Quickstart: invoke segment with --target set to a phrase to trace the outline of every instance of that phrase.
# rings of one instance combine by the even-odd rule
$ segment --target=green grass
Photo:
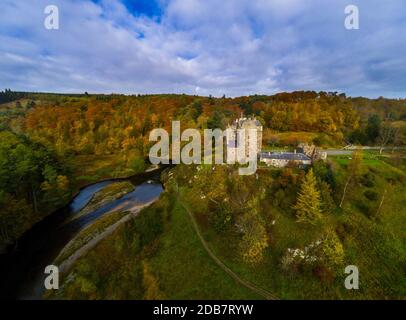
[[[168,209],[164,201],[143,210],[138,217],[120,227],[110,236],[104,239],[90,252],[76,262],[68,275],[63,278],[61,288],[56,295],[47,298],[70,299],[117,299],[139,299],[144,297],[144,289],[142,271],[139,266],[146,261],[150,268],[150,272],[158,279],[160,296],[166,299],[260,299],[262,298],[235,281],[216,264],[212,260],[201,244],[194,230],[189,216],[176,200],[171,200],[175,203]],[[149,239],[151,234],[147,229],[154,226],[153,217],[162,210],[169,210],[162,232],[156,239]],[[87,240],[87,234],[94,232],[93,227],[80,237]],[[144,247],[140,249],[141,243],[145,242]],[[104,263],[107,258],[109,263]],[[157,230],[151,233],[156,234]]]
[[[268,291],[274,294],[281,299],[311,299],[315,298],[334,299],[340,298],[340,293],[333,289],[330,284],[321,284],[318,279],[308,274],[289,274],[281,269],[280,258],[284,253],[287,248],[301,248],[304,244],[308,244],[318,239],[321,234],[321,230],[314,228],[304,228],[303,225],[297,224],[294,218],[282,213],[273,212],[273,217],[276,221],[275,225],[271,228],[272,242],[266,252],[264,260],[260,264],[254,265],[250,265],[243,262],[239,254],[238,245],[239,238],[230,234],[220,235],[215,233],[210,229],[206,229],[204,233],[205,238],[211,245],[218,257],[220,257],[226,265],[243,278]],[[340,279],[336,279],[336,287],[338,287]]]
[[[151,264],[155,273],[160,276],[160,288],[167,298],[172,299],[260,299],[260,297],[236,282],[213,262],[201,244],[193,229],[193,226],[187,213],[176,201],[171,217],[171,221],[161,239],[161,243],[160,248],[156,256],[151,259]]]
[[[406,298],[406,197],[405,172],[387,163],[375,152],[366,152],[363,162],[363,174],[369,173],[374,176],[374,185],[370,187],[357,184],[351,188],[344,203],[344,209],[326,216],[324,225],[336,230],[344,247],[345,259],[343,266],[335,271],[332,281],[322,281],[309,271],[287,272],[281,268],[281,257],[287,248],[302,248],[321,236],[322,229],[318,227],[307,227],[297,223],[293,215],[273,207],[269,209],[267,220],[271,240],[263,262],[255,266],[244,264],[240,256],[238,247],[239,237],[231,231],[221,234],[214,231],[208,223],[200,223],[204,236],[216,253],[227,266],[242,277],[284,299],[383,299]],[[347,265],[357,265],[360,271],[361,289],[354,291],[345,290],[343,283],[345,276],[343,268]],[[340,191],[345,178],[348,156],[340,156],[330,160],[335,163],[335,175]],[[368,190],[376,192],[379,196],[376,201],[369,201],[363,193]],[[375,214],[385,189],[388,188],[385,200],[379,214]],[[387,187],[390,180],[395,184],[391,187]],[[360,204],[367,204],[368,212]],[[276,220],[273,226],[270,220]]]

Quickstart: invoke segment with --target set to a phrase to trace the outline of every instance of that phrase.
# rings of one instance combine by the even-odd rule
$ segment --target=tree
[[[327,182],[323,181],[319,181],[318,185],[319,185],[320,192],[322,203],[322,211],[325,213],[331,213],[334,209],[336,205],[335,204],[331,194],[332,194],[331,188],[329,184]]]
[[[396,130],[396,128],[392,127],[390,123],[384,123],[386,124],[382,125],[379,131],[378,141],[380,146],[380,154],[382,154],[383,150],[388,143],[394,138]]]
[[[142,172],[145,170],[146,166],[145,161],[139,156],[135,154],[131,155],[130,155],[127,161],[127,166],[132,169],[136,172]]]
[[[245,261],[252,264],[259,263],[263,259],[263,255],[264,251],[268,246],[268,239],[265,226],[263,221],[255,209],[251,209],[246,211],[241,217],[239,225],[243,233],[243,236],[240,245],[242,256]]]
[[[194,121],[197,121],[198,117],[202,114],[203,109],[202,104],[200,100],[195,100],[192,105],[193,113],[193,117]]]
[[[303,222],[307,223],[314,224],[322,218],[321,202],[321,198],[319,190],[317,188],[317,182],[312,169],[311,168],[306,175],[303,182],[302,181],[301,187],[297,201],[294,207],[297,216],[298,222]]]
[[[392,153],[393,153],[395,149],[401,145],[401,144],[406,142],[406,130],[405,126],[400,126],[395,128],[394,127],[393,138]]]
[[[325,233],[321,242],[320,253],[322,261],[329,267],[332,268],[339,266],[343,263],[344,259],[344,250],[342,245],[339,239],[334,231],[330,230]]]
[[[207,124],[208,129],[213,129],[211,130],[219,129],[223,129],[223,121],[222,123],[223,116],[220,111],[216,109],[213,113],[212,117],[208,119]]]
[[[347,169],[347,177],[343,192],[342,199],[341,199],[339,207],[342,208],[343,203],[346,196],[347,190],[349,185],[351,181],[355,181],[360,174],[361,170],[362,160],[362,151],[358,149],[354,152],[350,162],[349,163]]]
[[[366,129],[366,134],[368,138],[369,142],[374,143],[377,139],[380,133],[381,123],[381,118],[378,116],[380,115],[373,115],[369,117],[368,122]]]

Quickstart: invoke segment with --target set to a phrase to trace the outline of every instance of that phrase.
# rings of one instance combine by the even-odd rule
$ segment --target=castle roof
[[[236,122],[231,126],[235,129],[244,128],[255,128],[262,127],[262,125],[259,120],[258,120],[254,118],[246,118],[242,117],[234,121]]]
[[[271,159],[280,160],[289,160],[304,161],[308,160],[308,161],[312,160],[308,156],[302,153],[286,152],[261,152],[260,154],[260,158],[263,159],[268,159],[273,160]]]

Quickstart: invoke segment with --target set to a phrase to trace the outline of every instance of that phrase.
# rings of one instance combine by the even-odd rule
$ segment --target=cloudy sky
[[[406,0],[134,0],[0,0],[0,89],[8,88],[27,91],[111,93],[178,93],[237,96],[253,94],[270,94],[281,91],[308,90],[340,91],[353,96],[369,96],[406,97]],[[345,7],[350,4],[358,5],[360,15],[360,30],[348,30],[344,27]],[[44,25],[46,5],[55,4],[59,9],[59,30],[47,30]]]

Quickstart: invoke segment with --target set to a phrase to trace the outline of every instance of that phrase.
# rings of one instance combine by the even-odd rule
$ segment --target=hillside
[[[293,206],[305,174],[302,170],[294,169],[272,170],[263,169],[258,172],[258,177],[240,177],[230,168],[224,167],[178,166],[165,174],[166,190],[160,201],[98,245],[96,249],[81,259],[63,278],[63,286],[55,298],[82,299],[96,298],[101,299],[248,299],[265,298],[234,279],[210,255],[199,240],[187,210],[192,213],[209,248],[221,262],[241,279],[281,299],[404,299],[405,284],[406,239],[405,172],[387,162],[375,153],[365,153],[356,179],[350,186],[342,208],[337,207],[343,192],[347,167],[352,160],[342,156],[331,158],[327,165],[319,163],[314,168],[323,199],[331,199],[330,204],[325,200],[321,219],[315,224],[299,223]],[[347,265],[357,265],[360,273],[360,290],[347,291],[343,284],[345,276],[343,268]],[[107,266],[104,262],[106,256],[113,257]],[[295,250],[299,253],[296,257],[290,254]],[[299,252],[306,252],[303,258]]]
[[[125,96],[121,95],[71,95],[36,93],[15,93],[8,91],[0,94],[0,224],[1,228],[0,248],[4,250],[35,224],[52,212],[68,203],[81,187],[105,179],[131,176],[148,168],[149,132],[155,128],[170,128],[172,120],[180,120],[182,128],[224,128],[242,113],[256,116],[264,127],[263,146],[265,150],[291,149],[301,142],[313,143],[322,148],[340,148],[350,144],[384,147],[382,154],[377,150],[358,152],[348,155],[330,156],[326,162],[315,162],[311,168],[303,169],[292,166],[282,169],[261,167],[254,176],[240,177],[233,166],[193,166],[179,165],[164,173],[162,179],[166,189],[159,201],[119,228],[76,262],[63,279],[62,289],[52,298],[127,299],[250,299],[265,298],[252,287],[282,299],[298,298],[345,299],[388,299],[403,298],[406,286],[405,279],[406,244],[405,161],[404,157],[406,110],[406,100],[351,98],[335,93],[297,92],[263,96],[222,98],[176,95]],[[356,265],[360,268],[361,290],[349,291],[343,287],[345,265]],[[299,200],[304,193],[312,195],[319,202],[311,217],[302,215]]]

